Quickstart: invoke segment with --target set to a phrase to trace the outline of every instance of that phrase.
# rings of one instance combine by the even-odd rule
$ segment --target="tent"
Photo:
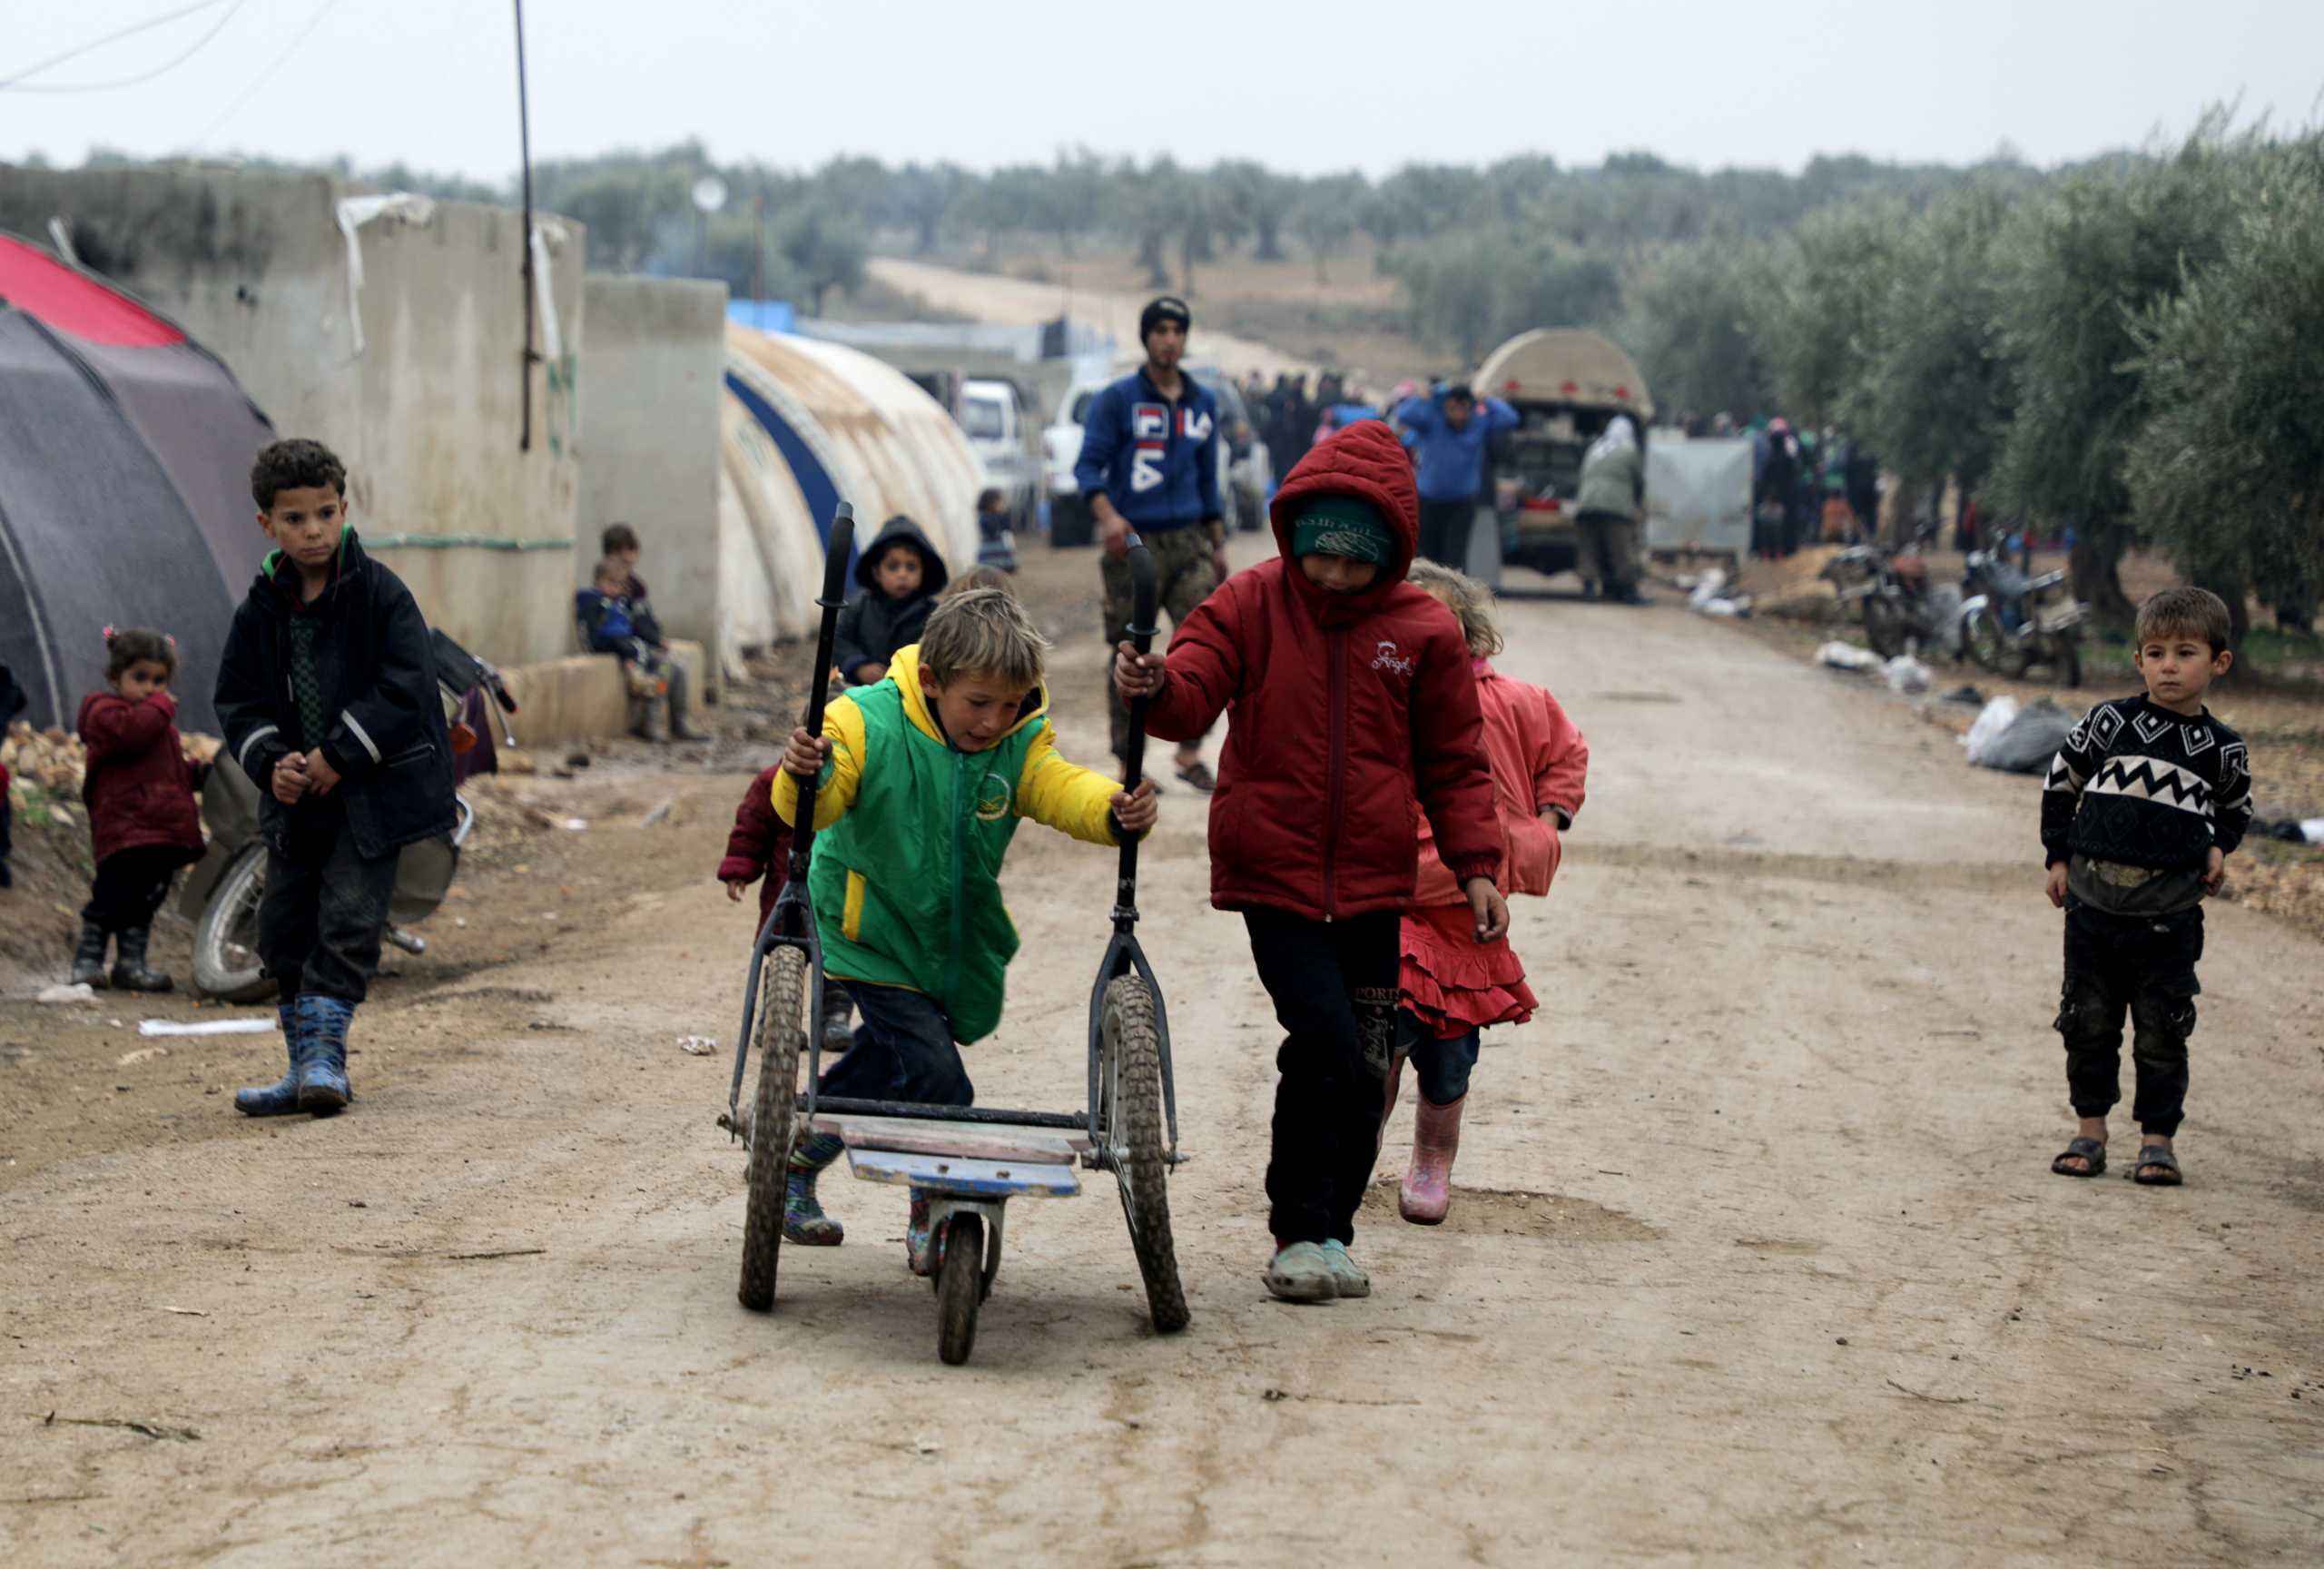
[[[766,621],[778,637],[812,634],[823,545],[837,502],[844,498],[854,507],[860,538],[868,538],[891,515],[909,514],[929,533],[955,577],[974,562],[977,545],[975,498],[984,480],[982,465],[945,409],[892,367],[843,345],[761,332],[730,324],[727,333],[726,407],[723,421],[722,557],[731,578],[746,575],[753,553],[769,590]]]
[[[31,696],[26,718],[37,726],[72,726],[84,695],[103,685],[103,627],[150,627],[175,636],[181,666],[174,686],[182,729],[215,730],[212,696],[220,653],[231,616],[261,553],[246,479],[252,458],[274,431],[223,365],[175,326],[120,290],[14,237],[0,233],[0,659]]]

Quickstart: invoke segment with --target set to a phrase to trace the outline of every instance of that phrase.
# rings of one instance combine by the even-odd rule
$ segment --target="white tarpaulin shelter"
[[[1739,559],[1749,552],[1752,535],[1753,445],[1744,438],[1681,439],[1657,432],[1646,446],[1646,548],[1652,552],[1730,553]]]

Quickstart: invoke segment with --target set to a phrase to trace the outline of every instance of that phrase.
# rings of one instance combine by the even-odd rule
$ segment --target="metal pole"
[[[532,251],[534,222],[532,173],[529,153],[529,123],[522,0],[513,0],[515,19],[519,104],[523,230],[519,248],[520,271],[525,288],[525,342],[520,371],[522,385],[522,420],[519,451],[529,452],[533,406],[532,370],[539,357],[536,346],[537,298]]]

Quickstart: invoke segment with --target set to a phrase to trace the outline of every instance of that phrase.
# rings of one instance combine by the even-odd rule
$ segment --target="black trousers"
[[[2120,1101],[2120,1058],[2125,1011],[2131,1019],[2137,1085],[2133,1115],[2143,1132],[2168,1138],[2179,1130],[2190,1079],[2188,1041],[2196,1022],[2195,997],[2201,990],[2195,969],[2203,951],[2203,916],[2200,906],[2162,916],[2117,917],[2070,899],[2067,908],[2062,1007],[2055,1025],[2064,1040],[2071,1096],[2077,1117],[2103,1117]]]
[[[1272,909],[1244,912],[1260,980],[1271,996],[1285,1038],[1280,1049],[1270,1156],[1265,1179],[1272,1234],[1282,1243],[1354,1240],[1353,1223],[1377,1156],[1384,1081],[1393,1057],[1398,992],[1400,914],[1389,910],[1324,923]]]
[[[852,982],[848,992],[862,1016],[853,1047],[823,1072],[820,1092],[835,1097],[964,1106],[973,1104],[974,1090],[948,1018],[938,1002],[921,992],[901,987]],[[832,982],[826,981],[826,1005],[832,1002]]]
[[[1418,556],[1460,571],[1466,572],[1472,528],[1477,508],[1474,499],[1438,500],[1423,498],[1420,501]]]
[[[148,930],[165,899],[174,873],[194,857],[185,849],[169,845],[148,845],[119,851],[97,864],[91,899],[82,912],[83,919],[110,934],[125,931]]]
[[[294,807],[289,833],[289,853],[271,846],[259,918],[259,949],[265,970],[278,982],[284,1004],[308,992],[360,1005],[378,968],[399,858],[395,853],[369,860],[359,854],[340,804],[328,797]]]

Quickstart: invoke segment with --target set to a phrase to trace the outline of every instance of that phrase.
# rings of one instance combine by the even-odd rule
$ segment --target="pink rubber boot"
[[[1466,1094],[1445,1106],[1432,1105],[1423,1095],[1417,1101],[1413,1156],[1400,1192],[1400,1214],[1407,1222],[1433,1226],[1443,1221],[1449,1209],[1451,1169],[1457,1154],[1461,1117]]]

